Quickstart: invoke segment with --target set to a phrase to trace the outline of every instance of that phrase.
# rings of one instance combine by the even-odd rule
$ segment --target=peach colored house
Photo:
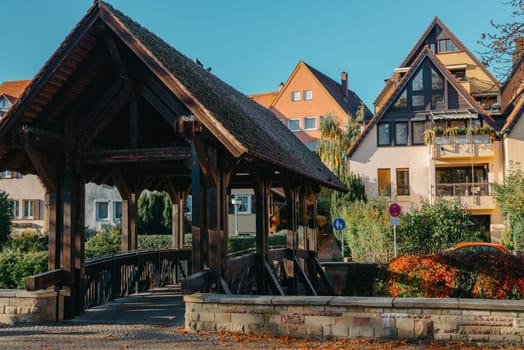
[[[12,224],[14,231],[34,230],[43,232],[45,225],[45,208],[43,199],[45,194],[45,189],[37,176],[33,175],[22,175],[13,171],[4,171],[0,173],[0,189],[8,194],[10,198],[12,206]],[[5,113],[16,101],[24,91],[30,80],[20,80],[0,83],[0,119]]]
[[[301,60],[295,68],[285,83],[281,83],[279,91],[248,95],[255,101],[274,112],[277,117],[305,144],[312,150],[316,150],[317,143],[320,137],[319,127],[321,119],[325,116],[332,116],[337,118],[356,115],[359,108],[364,108],[364,119],[369,120],[372,114],[355,92],[348,88],[349,82],[348,73],[341,72],[341,81],[337,82]]]
[[[351,171],[359,174],[363,177],[368,195],[384,195],[399,203],[405,211],[422,200],[434,201],[438,198],[458,199],[469,208],[478,227],[490,232],[492,241],[499,242],[504,228],[504,222],[493,196],[491,183],[502,183],[509,160],[521,157],[524,153],[523,141],[522,96],[518,87],[522,85],[522,71],[515,70],[506,84],[502,85],[437,16],[431,23],[404,60],[391,76],[375,100],[375,114],[358,139],[348,152]],[[506,124],[506,134],[500,132],[503,124]]]

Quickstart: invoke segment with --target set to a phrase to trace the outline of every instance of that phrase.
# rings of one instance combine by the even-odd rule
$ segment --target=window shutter
[[[230,214],[234,214],[234,205],[232,204],[232,200],[234,197],[234,195],[231,195],[231,194],[227,196],[228,198],[228,213]]]
[[[255,195],[251,195],[250,198],[251,196],[251,212],[252,214],[256,214],[256,200]]]
[[[37,200],[32,200],[33,212],[33,219],[38,220],[40,219],[40,200],[36,199]]]

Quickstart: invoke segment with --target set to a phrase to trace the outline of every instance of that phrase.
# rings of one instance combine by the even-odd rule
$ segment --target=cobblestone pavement
[[[342,349],[375,350],[398,349],[402,350],[415,349],[441,349],[443,344],[411,344],[404,342],[372,342],[361,340],[297,339],[281,337],[208,333],[186,333],[183,328],[184,306],[181,296],[173,294],[173,289],[167,288],[123,298],[96,308],[91,309],[77,318],[52,324],[28,325],[18,325],[14,326],[0,325],[0,349],[18,350],[23,349],[53,350],[78,349],[149,349],[153,350],[176,349],[186,350],[235,349],[250,350],[281,349],[314,349],[323,350]],[[447,349],[500,349],[509,347],[478,347],[462,344],[446,346]]]

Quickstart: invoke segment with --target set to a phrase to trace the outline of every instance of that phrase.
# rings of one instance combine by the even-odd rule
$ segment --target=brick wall
[[[42,290],[36,291],[14,290],[0,290],[0,324],[38,323],[56,322],[63,319],[64,291],[60,291],[59,297],[59,308],[57,316],[57,292]]]
[[[249,296],[209,294],[195,294],[184,297],[186,305],[185,326],[187,331],[229,331],[227,332],[320,337],[329,336],[347,338],[400,339],[452,342],[476,342],[512,344],[522,344],[524,335],[524,303],[519,301],[498,300],[365,297]]]

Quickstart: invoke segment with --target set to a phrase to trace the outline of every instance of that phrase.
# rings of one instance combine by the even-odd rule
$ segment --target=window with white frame
[[[117,201],[113,202],[113,218],[116,222],[117,221],[122,219],[122,202],[120,201]]]
[[[26,219],[33,219],[35,215],[35,201],[31,200],[23,200],[23,218]]]
[[[312,91],[310,90],[304,90],[303,92],[304,100],[312,100]]]
[[[237,204],[237,213],[240,214],[251,214],[251,195],[243,194],[236,194],[234,199],[240,200],[241,204]]]
[[[20,210],[19,205],[19,201],[17,200],[10,200],[11,210],[11,217],[14,218],[19,218],[20,213],[19,212]]]
[[[289,119],[288,122],[288,126],[289,130],[294,131],[299,131],[300,129],[300,119]]]
[[[95,201],[96,219],[96,221],[105,221],[109,220],[109,202],[107,201]]]
[[[304,130],[316,130],[317,128],[317,118],[315,117],[305,117],[304,120]]]
[[[291,97],[292,101],[300,101],[301,99],[301,92],[299,91],[294,91],[291,93]]]
[[[3,171],[1,172],[0,173],[0,178],[9,179],[7,178],[12,178],[16,177],[16,172],[8,171]]]

